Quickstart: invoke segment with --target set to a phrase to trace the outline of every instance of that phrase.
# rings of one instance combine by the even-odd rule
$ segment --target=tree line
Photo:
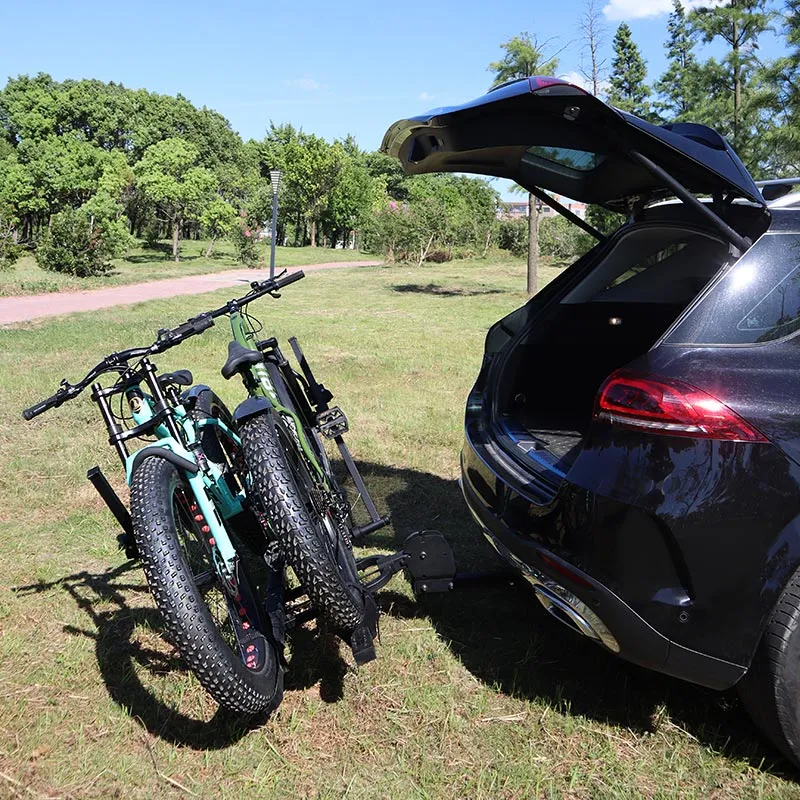
[[[484,180],[444,175],[407,178],[398,162],[379,153],[361,150],[352,136],[331,142],[288,124],[271,124],[261,140],[243,141],[223,116],[207,108],[198,108],[181,96],[172,97],[94,80],[54,81],[49,75],[11,78],[0,93],[0,259],[8,266],[26,248],[34,249],[42,266],[88,276],[104,269],[110,258],[123,254],[134,236],[154,244],[161,239],[171,240],[172,258],[179,261],[181,240],[188,236],[209,238],[208,256],[221,236],[232,240],[243,263],[256,261],[255,239],[271,218],[272,192],[268,170],[281,169],[277,240],[285,244],[336,247],[357,245],[385,250],[390,257],[423,260],[434,250],[467,246],[487,248],[500,196]]]

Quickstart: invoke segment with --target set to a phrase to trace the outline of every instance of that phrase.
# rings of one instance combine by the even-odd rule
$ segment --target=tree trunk
[[[211,256],[215,242],[216,237],[212,237],[211,239],[208,247],[205,254],[205,257],[208,258]]]
[[[179,251],[180,245],[180,235],[181,223],[180,219],[175,219],[173,222],[172,241],[172,245],[174,262],[177,263],[180,261]]]
[[[316,247],[316,219],[312,216],[311,220],[310,237],[310,247]]]
[[[539,224],[539,213],[536,206],[536,201],[534,195],[529,194],[528,202],[529,222],[529,243],[527,273],[527,291],[530,296],[534,295],[538,291],[537,276],[537,266],[539,246],[538,240]]]

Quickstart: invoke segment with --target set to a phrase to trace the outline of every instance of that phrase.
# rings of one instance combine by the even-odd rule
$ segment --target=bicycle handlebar
[[[59,391],[54,395],[24,410],[22,413],[23,418],[28,421],[51,408],[58,407],[68,398],[64,397],[64,392]]]
[[[96,378],[102,373],[113,370],[117,370],[133,358],[161,353],[179,344],[188,338],[201,333],[214,325],[214,319],[224,315],[267,294],[277,297],[278,290],[305,277],[303,270],[299,270],[271,279],[252,282],[250,291],[242,297],[232,300],[216,309],[199,314],[174,328],[159,331],[157,340],[148,347],[133,348],[108,355],[90,370],[82,380],[75,384],[64,381],[56,394],[24,410],[21,415],[27,421],[74,398]]]

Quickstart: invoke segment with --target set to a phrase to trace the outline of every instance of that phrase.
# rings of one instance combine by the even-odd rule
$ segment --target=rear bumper
[[[529,516],[548,517],[548,506],[559,502],[560,493],[547,495],[539,485],[519,481],[526,478],[490,444],[481,442],[479,436],[470,436],[469,426],[462,456],[462,491],[468,507],[488,540],[501,556],[523,575],[539,592],[554,592],[591,622],[592,614],[611,635],[604,644],[603,637],[588,636],[630,662],[710,688],[725,689],[735,684],[746,671],[746,667],[684,647],[657,630],[613,591],[570,562],[554,543],[558,537],[550,539],[546,548],[539,540],[522,532],[525,526],[520,524],[520,506],[526,507]],[[589,635],[577,625],[573,625],[578,631]]]

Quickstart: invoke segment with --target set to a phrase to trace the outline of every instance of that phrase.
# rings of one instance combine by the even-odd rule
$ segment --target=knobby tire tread
[[[239,425],[245,460],[251,473],[253,490],[273,528],[284,558],[291,565],[312,603],[327,620],[340,630],[351,632],[363,623],[365,612],[363,596],[355,601],[340,571],[322,523],[309,513],[289,464],[274,423],[269,414],[262,414],[243,421]]]
[[[151,457],[143,460],[134,475],[131,488],[131,512],[135,537],[148,585],[163,618],[169,637],[206,691],[222,706],[234,712],[252,714],[274,709],[281,701],[283,689],[283,669],[279,657],[270,639],[265,666],[260,673],[250,671],[222,638],[193,579],[192,573],[183,555],[174,519],[172,501],[174,491],[180,480],[175,466],[161,458]]]

